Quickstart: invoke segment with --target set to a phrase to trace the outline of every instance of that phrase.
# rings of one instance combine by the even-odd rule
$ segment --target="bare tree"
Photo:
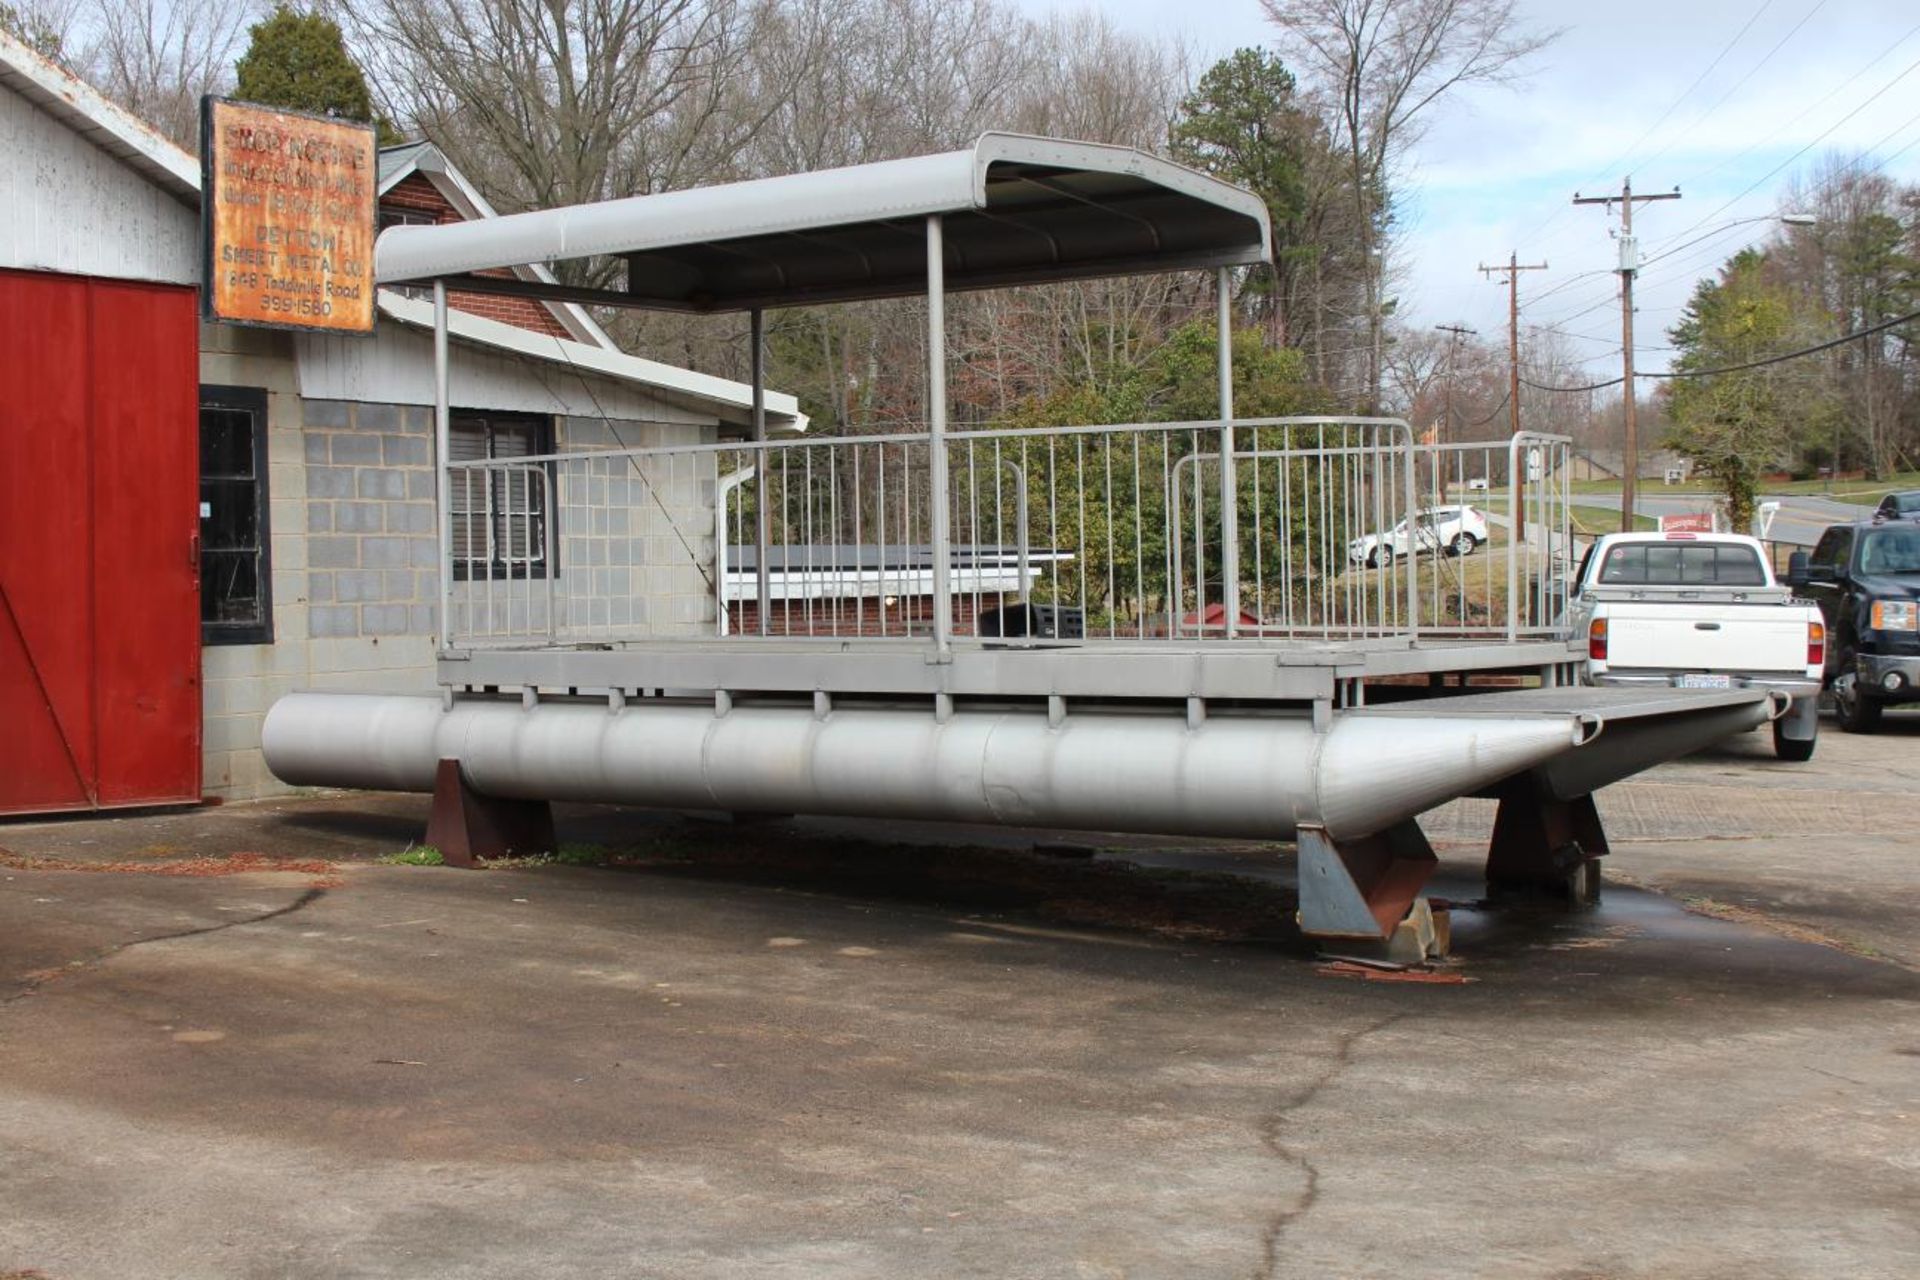
[[[1523,31],[1514,14],[1517,0],[1261,0],[1288,60],[1325,98],[1347,153],[1362,268],[1372,262],[1388,221],[1387,181],[1392,161],[1417,137],[1431,109],[1451,91],[1466,84],[1507,81],[1518,73],[1518,63],[1557,36]],[[1366,269],[1364,306],[1367,331],[1367,407],[1376,412],[1380,403],[1382,312],[1379,270]]]
[[[101,0],[80,19],[80,68],[96,87],[187,149],[197,151],[200,97],[223,89],[231,83],[235,58],[256,8],[253,0]]]
[[[728,176],[737,155],[772,114],[777,103],[749,100],[742,71],[771,4],[749,0],[340,0],[339,12],[388,102],[390,115],[431,138],[506,210],[584,202],[678,188]],[[596,284],[618,269],[613,263],[593,267]]]
[[[79,0],[0,0],[0,31],[6,32],[47,58],[63,62],[73,51],[71,47],[77,23]]]

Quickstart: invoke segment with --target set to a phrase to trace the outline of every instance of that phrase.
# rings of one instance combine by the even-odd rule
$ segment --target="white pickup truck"
[[[1569,623],[1588,645],[1587,681],[1599,685],[1658,685],[1707,688],[1752,687],[1785,691],[1792,699],[1790,711],[1772,723],[1775,751],[1782,760],[1805,761],[1814,753],[1827,633],[1819,609],[1776,582],[1762,545],[1750,536],[1673,532],[1605,535],[1594,542],[1581,562],[1569,607]]]

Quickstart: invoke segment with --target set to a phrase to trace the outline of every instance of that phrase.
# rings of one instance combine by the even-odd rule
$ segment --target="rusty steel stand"
[[[1436,856],[1417,824],[1409,819],[1387,830],[1358,839],[1334,841],[1318,824],[1300,824],[1298,837],[1301,920],[1303,929],[1314,937],[1381,940],[1390,936],[1406,915],[1438,864]]]
[[[478,859],[554,851],[555,839],[551,803],[544,801],[511,800],[483,795],[469,786],[457,760],[443,759],[438,762],[433,805],[424,842],[439,851],[445,865],[470,868],[478,865]]]
[[[1579,906],[1593,905],[1599,901],[1601,880],[1599,859],[1611,852],[1591,794],[1567,800],[1554,797],[1525,775],[1502,787],[1485,873],[1490,892],[1555,897]]]

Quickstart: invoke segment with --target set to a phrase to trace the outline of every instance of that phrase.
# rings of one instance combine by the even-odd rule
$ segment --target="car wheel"
[[[1812,758],[1817,738],[1798,740],[1786,737],[1783,732],[1784,718],[1773,723],[1772,728],[1774,749],[1778,759],[1788,762],[1806,762]]]
[[[1471,555],[1477,547],[1478,543],[1473,534],[1465,530],[1456,535],[1451,544],[1451,550],[1455,556],[1464,557]]]
[[[1838,720],[1843,730],[1852,733],[1870,733],[1876,731],[1880,724],[1883,708],[1879,702],[1863,695],[1859,690],[1856,674],[1846,669],[1852,666],[1853,656],[1848,654],[1842,656],[1841,667],[1846,673],[1835,679],[1832,690]]]
[[[1378,569],[1386,563],[1386,556],[1381,548],[1377,547],[1369,551],[1366,561],[1367,568]]]

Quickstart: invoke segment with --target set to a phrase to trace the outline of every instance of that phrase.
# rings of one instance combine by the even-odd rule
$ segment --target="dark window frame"
[[[1810,559],[1812,563],[1831,565],[1837,571],[1845,571],[1851,566],[1856,542],[1852,528],[1848,526],[1835,526],[1829,528],[1816,545]]]
[[[222,553],[206,547],[204,529],[198,534],[200,589],[202,596],[202,645],[257,645],[274,643],[268,447],[268,393],[266,388],[202,384],[199,389],[199,408],[246,412],[252,416],[254,511],[258,560],[256,592],[258,618],[243,622],[212,621],[205,618],[205,597],[210,580],[205,568],[208,555]],[[202,465],[197,469],[202,504],[206,503],[205,486],[208,478]],[[201,433],[202,464],[204,460],[204,423],[198,425]],[[235,480],[243,477],[215,477]]]
[[[1610,547],[1600,569],[1599,582],[1601,586],[1638,586],[1758,588],[1765,585],[1766,575],[1761,556],[1752,548],[1743,544],[1668,540],[1623,542]]]
[[[376,220],[377,229],[382,231],[395,226],[427,226],[438,225],[439,217],[435,212],[382,204],[377,207]]]
[[[530,567],[522,557],[488,558],[486,573],[476,573],[474,558],[455,554],[451,568],[453,581],[525,581],[530,577],[537,581],[559,577],[559,536],[553,537],[554,563],[549,566],[544,555],[547,522],[554,517],[552,497],[557,493],[557,469],[552,461],[541,465],[547,481],[535,516],[540,532],[542,556]],[[486,431],[485,457],[495,459],[493,430],[497,427],[532,428],[531,447],[526,457],[556,453],[556,426],[553,417],[534,413],[455,408],[449,414],[450,443],[465,429]],[[462,469],[456,468],[449,473],[449,505],[457,548],[460,518],[478,513],[462,511]],[[503,509],[495,512],[495,520],[510,521],[514,513]]]

